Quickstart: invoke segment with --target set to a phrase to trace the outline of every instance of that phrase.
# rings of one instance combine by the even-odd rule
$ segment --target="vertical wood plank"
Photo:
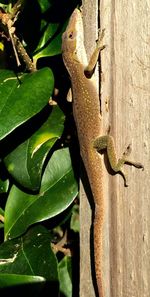
[[[150,5],[147,1],[134,1],[120,0],[113,1],[107,0],[101,2],[100,13],[101,11],[101,23],[102,27],[106,28],[105,41],[107,48],[102,53],[102,65],[103,77],[101,93],[102,101],[102,108],[104,123],[104,132],[106,132],[110,123],[111,129],[110,135],[114,135],[118,157],[120,156],[130,142],[132,146],[132,151],[130,159],[141,162],[145,165],[145,171],[143,172],[132,167],[126,166],[129,187],[124,189],[122,177],[117,175],[113,176],[109,175],[109,181],[107,185],[105,180],[106,198],[108,203],[106,213],[109,214],[106,218],[109,228],[109,232],[104,233],[104,242],[109,244],[104,246],[104,276],[106,297],[136,297],[149,297],[150,287],[150,283],[149,279],[150,271],[150,221],[149,217],[150,209],[150,192],[149,188],[150,160],[149,145],[150,137],[150,109],[149,105],[150,93],[150,62],[149,47],[150,25],[149,19]],[[108,256],[110,265],[109,269],[105,262]],[[111,282],[108,284],[108,278]]]
[[[150,42],[150,24],[149,20],[150,10],[150,2],[142,0],[131,1],[123,0],[100,0],[100,13],[101,27],[106,29],[104,42],[107,46],[101,55],[102,71],[101,99],[103,119],[104,133],[107,133],[110,124],[110,134],[114,136],[116,145],[117,155],[120,156],[130,142],[132,145],[131,159],[143,163],[145,167],[144,172],[133,167],[126,166],[126,171],[128,175],[129,188],[125,188],[121,176],[111,174],[106,160],[104,168],[105,216],[105,223],[103,233],[103,273],[105,288],[105,297],[148,297],[150,290],[150,283],[149,279],[150,273],[150,189],[149,185],[150,169],[150,71],[150,56],[149,52]],[[94,297],[95,294],[92,283],[90,265],[90,240],[91,212],[89,202],[81,189],[81,207],[80,211],[81,233],[81,254],[80,270],[81,274],[80,285],[80,296]],[[88,54],[91,53],[97,33],[98,23],[97,17],[98,13],[98,1],[85,1],[83,3],[83,11],[85,34],[85,42]]]

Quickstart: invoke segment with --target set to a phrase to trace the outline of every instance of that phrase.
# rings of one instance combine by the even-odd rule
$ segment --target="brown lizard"
[[[81,10],[75,9],[72,14],[65,32],[63,33],[62,40],[62,54],[64,63],[70,75],[73,98],[73,115],[75,120],[78,136],[80,148],[80,153],[86,169],[92,192],[95,205],[94,224],[94,257],[96,278],[99,296],[104,297],[104,291],[103,287],[101,263],[102,261],[102,231],[104,215],[103,179],[102,159],[99,151],[106,148],[109,161],[112,168],[115,172],[119,172],[124,176],[125,186],[127,186],[126,177],[122,167],[126,162],[138,168],[143,168],[143,166],[139,163],[132,162],[127,159],[130,152],[130,148],[129,146],[121,158],[117,160],[113,138],[109,135],[103,135],[102,130],[102,118],[100,114],[100,106],[99,97],[96,88],[95,80],[92,76],[98,57],[100,50],[104,48],[102,44],[102,39],[104,34],[104,30],[99,37],[96,48],[92,56],[88,65],[86,52],[84,45],[84,36]]]

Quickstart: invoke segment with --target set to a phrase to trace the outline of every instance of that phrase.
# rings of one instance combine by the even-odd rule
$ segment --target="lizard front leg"
[[[129,145],[123,154],[121,158],[117,159],[116,151],[115,148],[114,141],[113,137],[109,135],[104,135],[106,136],[101,136],[94,141],[93,146],[97,151],[100,151],[106,148],[108,157],[112,169],[113,169],[114,172],[120,172],[124,179],[125,186],[128,186],[127,181],[126,175],[122,167],[125,163],[133,166],[139,169],[144,169],[143,165],[140,163],[129,160],[128,157],[131,151],[131,146]]]
[[[99,32],[98,39],[96,43],[96,47],[92,55],[91,56],[90,60],[87,66],[84,71],[85,76],[90,79],[92,76],[94,72],[96,64],[97,63],[100,51],[104,49],[106,47],[104,46],[102,41],[103,41],[105,29],[104,28],[101,32],[99,29]]]

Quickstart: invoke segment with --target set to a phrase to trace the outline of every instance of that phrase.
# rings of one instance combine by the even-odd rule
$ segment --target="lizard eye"
[[[73,31],[69,33],[69,38],[72,39],[73,39]]]

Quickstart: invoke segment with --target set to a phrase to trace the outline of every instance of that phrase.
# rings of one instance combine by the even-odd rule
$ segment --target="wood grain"
[[[132,1],[106,0],[100,2],[100,13],[101,27],[105,29],[105,43],[107,46],[101,55],[102,72],[101,99],[104,131],[106,134],[110,125],[110,134],[114,136],[116,145],[117,155],[120,156],[128,144],[132,143],[131,159],[142,163],[145,167],[144,171],[138,170],[133,167],[126,166],[126,170],[128,174],[128,178],[129,188],[124,188],[123,180],[121,176],[111,174],[106,159],[104,168],[105,212],[105,223],[103,233],[104,240],[103,245],[103,271],[106,297],[149,297],[150,286],[150,186],[149,178],[150,176],[150,115],[150,24],[149,20],[150,10],[150,2],[142,0]],[[81,274],[80,283],[80,297],[94,297],[95,293],[93,287],[91,275],[90,256],[90,240],[91,210],[88,201],[81,187],[81,203],[80,212],[81,232],[80,236],[81,250],[80,270]],[[85,32],[85,42],[88,53],[90,54],[96,37],[98,26],[98,1],[88,1],[83,1],[83,9]]]

